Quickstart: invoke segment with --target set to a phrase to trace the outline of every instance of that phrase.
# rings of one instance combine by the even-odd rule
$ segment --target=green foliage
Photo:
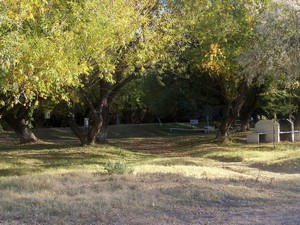
[[[295,1],[278,1],[272,4],[271,4],[263,10],[258,18],[254,29],[255,33],[255,40],[256,40],[248,51],[245,51],[240,59],[241,64],[244,66],[246,72],[253,77],[254,76],[260,76],[260,82],[264,82],[266,76],[276,76],[277,79],[284,80],[289,82],[293,82],[293,79],[299,79],[299,66],[300,60],[299,56],[300,48],[300,26],[299,28],[300,20],[299,9],[300,5]]]
[[[132,173],[133,171],[127,164],[126,162],[120,161],[109,161],[104,165],[104,169],[110,174],[123,174]]]
[[[192,63],[191,67],[197,70],[206,70],[215,81],[216,84],[221,86],[222,95],[228,100],[235,99],[238,94],[237,89],[241,82],[249,79],[248,75],[242,73],[242,68],[236,59],[255,42],[253,29],[257,18],[260,12],[259,9],[264,7],[264,1],[252,1],[246,0],[240,1],[222,0],[218,0],[206,5],[202,3],[191,3],[189,4],[199,4],[189,9],[189,14],[192,15],[192,20],[188,23],[189,33],[191,36],[195,47],[191,48],[189,55]]]
[[[4,100],[9,101],[10,106],[20,103],[29,107],[37,103],[37,99],[51,99],[55,101],[69,98],[70,88],[80,86],[78,74],[87,72],[87,65],[79,61],[74,49],[74,36],[70,31],[72,25],[71,21],[75,19],[72,15],[70,4],[62,1],[56,1],[51,4],[46,1],[40,2],[23,1],[20,4],[16,1],[1,1],[0,6],[1,15],[0,24],[1,35],[0,36],[0,51],[1,73],[0,79],[1,87],[1,95],[10,97]]]

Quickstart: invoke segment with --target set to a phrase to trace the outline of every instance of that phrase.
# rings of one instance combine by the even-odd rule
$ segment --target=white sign
[[[88,127],[89,125],[89,118],[84,118],[84,127]]]
[[[198,125],[198,119],[191,119],[190,121],[190,125]]]

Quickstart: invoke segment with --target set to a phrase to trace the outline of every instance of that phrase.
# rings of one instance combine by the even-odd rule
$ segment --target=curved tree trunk
[[[22,108],[20,108],[18,113],[17,115],[11,114],[10,113],[2,117],[7,122],[9,126],[11,126],[19,137],[20,139],[20,143],[34,143],[38,141],[37,137],[34,134],[30,128],[28,127],[26,118],[27,116],[26,109]]]
[[[226,141],[228,139],[228,135],[230,127],[231,127],[235,120],[237,116],[235,116],[232,112],[231,107],[232,109],[232,104],[230,103],[228,103],[223,113],[223,118],[218,132],[217,135],[216,139],[220,140],[222,142]]]
[[[137,77],[135,73],[127,77],[122,79],[122,70],[115,75],[119,78],[116,83],[112,84],[103,79],[98,80],[99,88],[99,97],[97,102],[92,102],[92,98],[89,98],[88,93],[83,88],[81,91],[82,96],[84,97],[85,101],[89,108],[91,113],[93,123],[91,124],[91,128],[87,134],[79,127],[75,120],[75,112],[70,112],[71,118],[70,116],[69,122],[70,128],[79,139],[82,145],[89,145],[94,144],[98,137],[100,137],[100,141],[103,142],[107,139],[107,128],[109,121],[109,108],[110,104],[114,98],[120,90],[125,85]],[[87,77],[83,77],[83,83],[87,86],[91,86]],[[136,72],[137,72],[141,69],[137,69]]]
[[[74,134],[78,137],[82,145],[90,145],[95,143],[98,134],[99,134],[101,127],[103,123],[102,108],[103,110],[103,103],[101,103],[98,109],[93,118],[94,119],[94,123],[91,125],[91,129],[86,133],[85,134],[84,129],[81,129],[76,122],[74,114],[70,117],[69,121],[69,125]]]
[[[246,82],[245,82],[240,85],[238,95],[235,100],[231,101],[227,101],[226,104],[225,109],[223,113],[223,118],[218,132],[216,138],[222,142],[226,141],[228,138],[229,129],[237,118],[239,117],[239,114],[243,105],[245,101],[245,95],[247,91],[247,87],[248,87]]]

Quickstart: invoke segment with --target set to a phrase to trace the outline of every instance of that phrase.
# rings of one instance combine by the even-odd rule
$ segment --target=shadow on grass
[[[296,158],[295,158],[283,160],[282,161],[270,164],[255,163],[250,166],[253,168],[255,168],[266,171],[278,173],[297,174],[299,174],[300,172],[300,157]]]
[[[64,169],[69,169],[97,165],[104,165],[109,159],[120,158],[122,157],[118,151],[113,149],[106,150],[111,146],[103,146],[83,147],[76,144],[55,143],[53,144],[41,144],[19,145],[8,145],[2,146],[0,153],[0,167],[5,168],[0,170],[0,176],[17,176],[49,170]]]
[[[32,151],[40,151],[45,150],[45,151],[57,149],[61,150],[73,147],[77,147],[80,146],[80,143],[70,142],[56,143],[44,142],[42,143],[24,144],[3,144],[0,148],[0,152],[11,151],[29,150]]]
[[[26,170],[19,168],[13,168],[15,169],[9,168],[11,169],[0,169],[0,177],[3,176],[1,177],[12,176],[20,176],[28,174],[35,173],[41,171],[40,169],[32,169],[30,170],[26,169]]]

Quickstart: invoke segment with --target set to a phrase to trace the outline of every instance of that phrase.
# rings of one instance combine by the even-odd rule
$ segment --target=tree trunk
[[[235,120],[237,116],[236,117],[232,111],[232,104],[230,103],[229,102],[226,106],[225,111],[223,114],[223,118],[218,132],[217,135],[216,139],[220,140],[221,142],[225,142],[228,138],[228,136],[229,130]]]
[[[249,117],[250,117],[252,112],[251,111],[251,110],[247,111],[242,111],[241,114],[242,131],[243,132],[249,131],[250,129],[250,122]]]
[[[3,116],[3,119],[7,122],[9,126],[11,126],[19,137],[20,139],[20,143],[24,144],[25,143],[34,143],[38,141],[38,140],[34,134],[28,126],[26,122],[26,113],[24,112],[25,113],[20,113],[18,117],[18,115],[10,114]],[[20,109],[21,111],[26,110],[24,109]]]
[[[96,139],[102,125],[103,121],[102,111],[103,109],[103,102],[107,100],[101,100],[102,103],[98,105],[100,105],[98,112],[93,116],[94,122],[91,126],[91,128],[87,133],[83,132],[85,131],[79,127],[75,120],[75,118],[74,114],[70,117],[69,121],[69,125],[74,134],[78,137],[82,145],[90,145],[95,143]]]
[[[107,136],[106,134],[107,128],[109,121],[109,106],[113,99],[117,94],[123,86],[135,78],[137,77],[135,73],[123,79],[120,79],[114,84],[109,83],[103,79],[99,79],[99,91],[100,89],[99,97],[99,102],[92,102],[91,98],[89,97],[87,92],[82,88],[81,93],[85,100],[90,110],[92,117],[93,122],[90,129],[86,135],[83,130],[79,127],[75,120],[75,113],[70,111],[71,115],[69,122],[70,127],[74,133],[79,139],[82,145],[87,145],[94,144],[98,136],[100,136],[103,142],[105,141]],[[88,78],[83,78],[83,82],[86,86],[90,86]],[[119,73],[120,77],[123,74]]]
[[[256,85],[251,87],[248,91],[246,97],[245,103],[242,108],[240,114],[240,116],[242,124],[242,130],[243,132],[251,130],[250,129],[250,117],[257,108],[258,107],[259,99],[260,94],[264,92],[265,88],[265,87],[264,83],[263,85]]]
[[[240,85],[240,86],[238,90],[238,95],[235,100],[231,101],[227,101],[226,104],[221,125],[217,134],[216,139],[220,140],[222,142],[226,141],[228,138],[228,133],[230,128],[234,122],[238,117],[242,107],[245,101],[245,95],[247,91],[247,87],[248,87],[246,82],[245,82]]]
[[[102,125],[100,129],[100,131],[97,137],[97,141],[101,143],[102,143],[106,142],[107,136],[107,130],[110,118],[109,115],[109,104],[107,100],[106,103],[103,107],[102,115],[103,121]]]
[[[87,143],[88,145],[93,144],[94,144],[100,131],[101,127],[103,123],[103,118],[102,113],[101,111],[98,117],[93,125],[91,129],[88,133],[87,138]]]
[[[78,125],[75,120],[75,116],[73,116],[69,118],[69,124],[70,128],[78,139],[79,139],[82,145],[86,145],[87,143],[87,136],[84,132]]]

